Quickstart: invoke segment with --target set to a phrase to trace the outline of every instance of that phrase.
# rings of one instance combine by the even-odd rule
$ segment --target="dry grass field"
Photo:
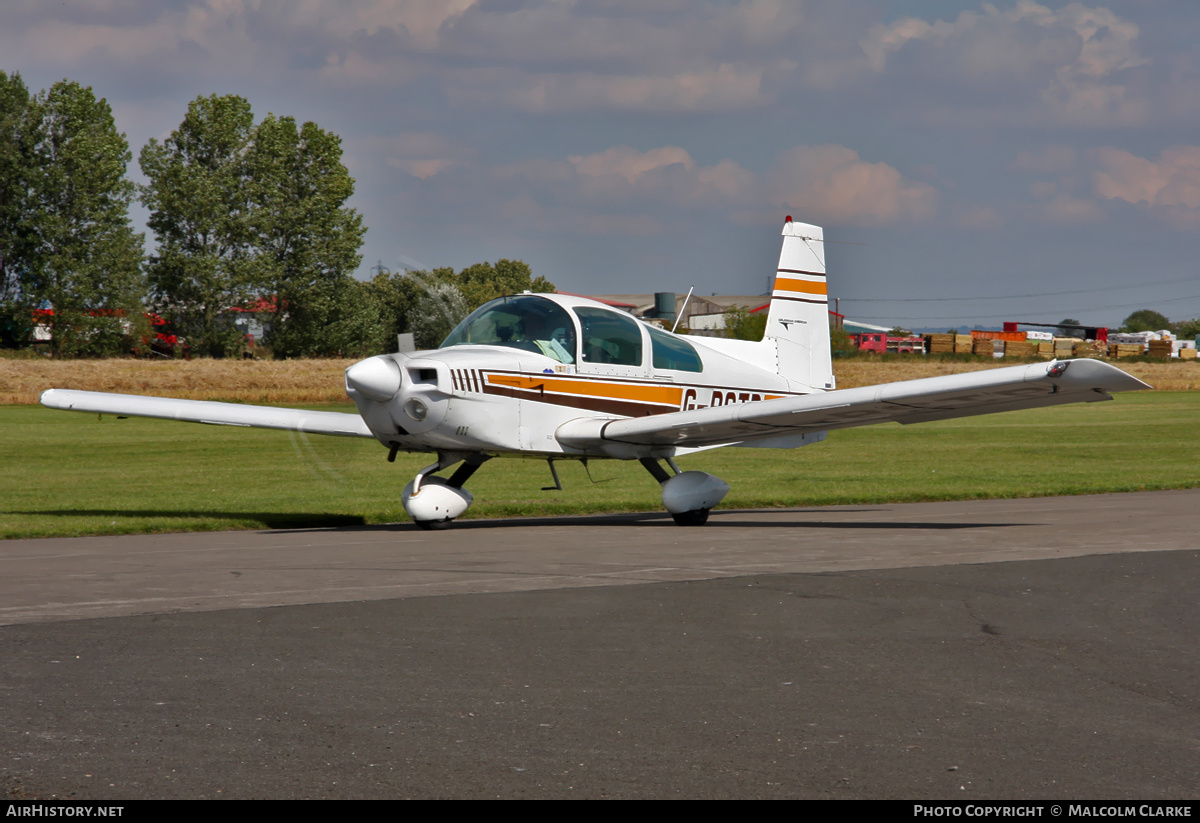
[[[1008,362],[1004,359],[981,358],[964,361],[941,360],[936,357],[904,356],[880,361],[868,358],[853,358],[833,361],[839,388],[848,388],[995,368],[1033,361],[1016,361]],[[1130,362],[1122,360],[1110,362],[1160,391],[1188,391],[1200,389],[1200,360],[1176,360],[1160,362]]]
[[[342,373],[351,360],[234,361],[230,360],[157,361],[124,359],[57,361],[42,358],[0,359],[0,405],[37,403],[38,394],[49,387],[199,399],[287,405],[315,405],[346,402]],[[879,359],[853,358],[834,361],[840,389],[1005,366],[1004,360],[981,359],[965,362],[915,356]],[[1120,367],[1162,391],[1200,390],[1200,362],[1194,360],[1157,363],[1119,362]]]
[[[353,360],[310,360],[260,361],[199,359],[187,361],[117,359],[60,361],[37,359],[0,359],[0,404],[33,404],[44,389],[59,388],[163,396],[192,399],[287,405],[316,405],[348,402],[344,390],[343,372]]]

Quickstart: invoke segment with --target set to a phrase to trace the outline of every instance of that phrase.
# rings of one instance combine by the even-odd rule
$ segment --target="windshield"
[[[576,339],[574,325],[568,313],[554,302],[538,296],[522,295],[496,299],[479,308],[459,324],[442,343],[441,348],[462,345],[482,345],[501,346],[539,353],[565,364],[575,363]]]

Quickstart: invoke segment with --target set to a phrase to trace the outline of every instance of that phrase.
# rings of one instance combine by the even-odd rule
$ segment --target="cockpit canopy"
[[[648,334],[653,368],[695,372],[703,371],[703,364],[694,347],[683,339],[643,324],[626,314],[601,307],[581,305],[572,307],[571,312],[553,300],[538,295],[521,295],[499,298],[482,306],[460,323],[443,342],[441,348],[463,345],[499,346],[539,353],[564,364],[645,367],[645,335]]]
[[[576,338],[575,325],[567,311],[551,300],[534,295],[520,295],[493,300],[473,312],[454,329],[442,344],[441,348],[462,345],[483,345],[509,347],[542,354],[565,364],[575,363],[576,351]]]

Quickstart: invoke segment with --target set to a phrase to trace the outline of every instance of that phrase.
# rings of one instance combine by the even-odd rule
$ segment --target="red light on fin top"
[[[785,218],[785,222],[789,223],[792,222],[792,216],[788,214]]]

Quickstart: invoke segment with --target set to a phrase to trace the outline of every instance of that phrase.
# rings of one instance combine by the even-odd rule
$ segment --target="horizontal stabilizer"
[[[58,389],[50,389],[41,394],[40,403],[48,408],[125,416],[147,417],[217,425],[267,428],[336,436],[374,437],[358,414],[316,411],[216,402]]]
[[[559,428],[558,439],[570,447],[616,455],[622,447],[657,446],[695,447],[736,443],[744,446],[749,441],[891,422],[907,424],[1071,403],[1111,400],[1110,392],[1145,389],[1151,387],[1111,365],[1096,360],[1082,359],[980,371],[726,406],[635,418],[572,421]]]

